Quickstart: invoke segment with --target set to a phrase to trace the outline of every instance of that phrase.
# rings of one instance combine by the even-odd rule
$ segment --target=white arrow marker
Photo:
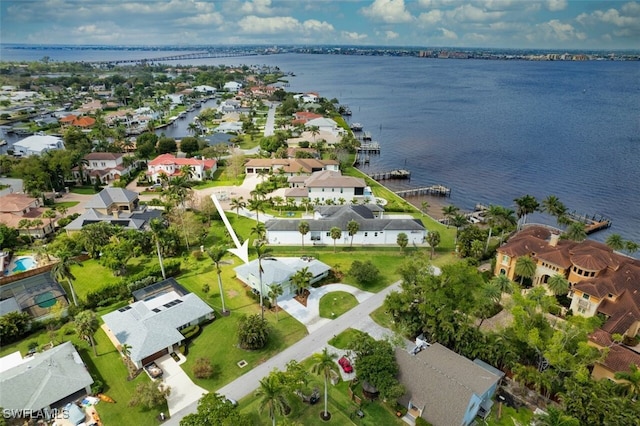
[[[231,248],[227,250],[239,257],[244,263],[248,263],[248,240],[244,241],[244,243],[240,244],[239,240],[232,227],[220,203],[215,194],[211,194],[211,198],[227,229],[232,238],[236,248]]]

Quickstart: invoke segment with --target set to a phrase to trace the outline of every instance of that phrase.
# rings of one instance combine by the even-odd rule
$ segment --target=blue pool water
[[[17,259],[15,262],[15,266],[13,270],[11,271],[14,273],[18,272],[22,272],[33,268],[36,266],[36,262],[34,258],[30,257],[22,257],[24,258]]]

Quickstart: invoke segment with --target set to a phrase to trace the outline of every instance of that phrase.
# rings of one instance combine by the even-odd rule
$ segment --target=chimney
[[[119,219],[119,209],[115,208],[112,212],[113,217],[117,219],[118,217]]]
[[[550,237],[549,245],[553,247],[556,247],[560,237],[560,235],[558,234],[553,233]]]

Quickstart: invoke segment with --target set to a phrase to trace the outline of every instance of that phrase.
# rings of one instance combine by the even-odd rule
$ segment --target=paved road
[[[258,388],[260,380],[265,377],[275,368],[285,370],[287,362],[294,359],[301,361],[318,352],[327,344],[329,340],[349,327],[360,329],[367,329],[372,328],[374,323],[369,314],[382,305],[385,298],[390,292],[400,288],[400,282],[396,282],[358,305],[353,309],[342,315],[338,319],[327,324],[308,335],[298,342],[266,361],[232,382],[221,388],[217,392],[235,400],[239,400],[248,395]],[[183,417],[197,410],[197,403],[194,403],[172,416],[165,424],[177,426]]]

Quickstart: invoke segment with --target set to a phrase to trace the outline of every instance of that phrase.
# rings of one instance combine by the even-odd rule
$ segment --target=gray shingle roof
[[[481,396],[501,379],[498,376],[467,359],[439,344],[435,343],[414,355],[409,354],[406,350],[396,349],[396,358],[399,368],[399,380],[405,387],[407,392],[399,401],[405,405],[409,400],[416,406],[423,409],[422,417],[431,423],[437,426],[461,425],[472,395]]]
[[[174,292],[169,292],[147,301],[139,301],[103,316],[103,320],[121,344],[127,344],[131,346],[130,358],[134,361],[138,361],[159,351],[183,340],[183,336],[177,329],[182,326],[212,313],[212,309],[196,295],[192,293],[181,296]],[[169,307],[165,305],[176,300],[182,301]]]
[[[316,259],[312,260],[305,260],[297,258],[270,258],[262,260],[262,264],[263,272],[262,277],[264,285],[269,285],[273,283],[280,283],[287,282],[297,271],[307,267],[309,272],[315,277],[331,269],[331,267]],[[238,275],[259,277],[259,261],[256,259],[248,263],[241,265],[233,269]]]
[[[110,215],[103,214],[91,208],[87,208],[83,214],[68,224],[64,229],[73,230],[79,230],[89,224],[100,222],[108,222],[129,229],[143,229],[151,219],[162,216],[162,212],[158,210],[150,210],[150,209],[131,212],[121,212],[118,217]]]
[[[347,205],[345,206],[333,206],[330,208],[323,208],[321,213],[326,216],[319,219],[311,220],[304,220],[309,223],[310,231],[328,231],[335,226],[346,232],[348,223],[352,220],[356,221],[359,225],[359,232],[370,232],[390,230],[415,231],[424,231],[425,227],[419,219],[398,219],[391,217],[385,217],[380,219],[373,217],[371,209],[366,206],[358,205]],[[298,231],[298,226],[302,219],[271,219],[264,224],[267,231]]]
[[[90,199],[85,206],[85,208],[106,208],[115,203],[129,203],[137,199],[138,195],[136,192],[121,188],[107,187]]]
[[[92,384],[93,380],[86,369],[82,360],[71,342],[66,342],[45,352],[39,353],[19,364],[0,373],[0,406],[6,409],[25,409],[40,410]]]

